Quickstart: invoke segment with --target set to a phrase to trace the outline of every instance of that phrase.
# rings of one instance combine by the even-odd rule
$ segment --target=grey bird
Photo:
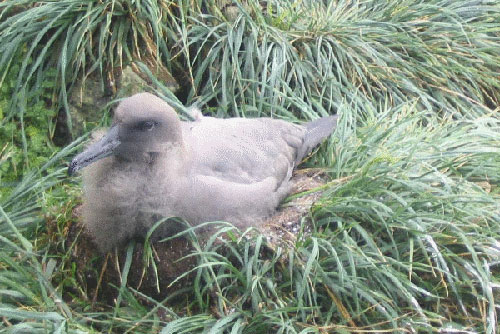
[[[152,226],[161,218],[180,217],[193,225],[213,221],[228,221],[239,227],[256,226],[273,213],[290,189],[293,170],[311,150],[333,132],[337,122],[337,116],[329,116],[301,125],[270,118],[247,119],[243,118],[221,119],[203,116],[199,113],[193,122],[183,122],[169,105],[161,99],[149,93],[139,93],[123,100],[116,109],[112,125],[106,134],[73,159],[68,170],[70,175],[85,167],[83,174],[84,203],[82,212],[84,224],[100,250],[104,252],[121,245],[131,238],[144,237]],[[167,237],[176,231],[175,224],[168,221],[155,230],[155,237]]]

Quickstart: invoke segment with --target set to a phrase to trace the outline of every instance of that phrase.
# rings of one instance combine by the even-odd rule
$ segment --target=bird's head
[[[170,148],[182,146],[182,132],[179,118],[174,110],[163,100],[149,93],[139,93],[123,100],[116,109],[112,125],[104,137],[91,145],[83,152],[77,155],[72,161],[68,169],[68,174],[70,175],[100,159],[113,155],[125,160],[143,160],[148,156],[167,152]]]

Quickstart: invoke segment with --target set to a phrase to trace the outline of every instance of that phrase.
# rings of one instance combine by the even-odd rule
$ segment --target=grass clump
[[[4,331],[37,333],[56,332],[78,333],[79,323],[71,321],[72,309],[62,300],[62,293],[52,281],[53,277],[57,272],[59,264],[49,256],[46,249],[39,243],[40,230],[44,229],[44,220],[40,213],[41,200],[47,190],[59,183],[65,176],[66,167],[60,166],[60,159],[75,152],[77,141],[52,157],[40,168],[26,174],[21,182],[8,194],[3,194],[0,200],[0,240],[2,244],[2,250],[0,256],[1,269],[0,274],[0,296],[1,300],[0,313],[4,319],[2,325]]]
[[[394,106],[405,102],[409,98],[417,98],[421,107],[462,115],[486,113],[499,103],[497,75],[499,71],[496,52],[498,45],[498,4],[488,1],[481,2],[437,0],[418,2],[406,0],[348,2],[344,1],[266,1],[220,2],[217,6],[200,0],[162,2],[121,0],[112,2],[67,0],[46,2],[9,0],[1,4],[0,42],[6,50],[0,61],[0,85],[18,57],[22,60],[15,80],[14,95],[8,109],[10,117],[20,111],[16,109],[19,91],[39,99],[40,93],[35,90],[51,77],[50,102],[66,111],[68,126],[72,130],[68,98],[74,83],[94,73],[102,80],[102,89],[112,93],[116,87],[114,70],[140,59],[158,74],[167,69],[176,75],[187,96],[182,98],[189,103],[209,101],[218,107],[220,114],[290,114],[289,101],[295,99],[307,104],[317,113],[325,115],[346,99],[350,101],[360,92],[369,100],[385,99]]]
[[[335,249],[334,256],[325,256],[323,260],[329,270],[324,270],[331,278],[331,290],[344,294],[349,286],[347,294],[352,298],[345,308],[363,318],[378,309],[380,321],[387,322],[399,319],[397,326],[429,330],[435,326],[466,330],[470,327],[479,332],[495,332],[497,293],[493,293],[500,274],[498,266],[499,246],[495,236],[499,230],[498,174],[494,166],[498,164],[498,138],[492,141],[488,133],[500,125],[497,118],[485,117],[457,123],[413,111],[411,107],[405,106],[394,110],[367,117],[368,126],[360,131],[361,136],[354,136],[348,131],[344,136],[346,141],[339,146],[338,171],[349,176],[349,181],[330,188],[315,212],[319,226],[326,226],[322,235],[328,239],[328,249]]]
[[[408,98],[417,98],[421,107],[458,115],[484,114],[499,103],[497,74],[499,69],[495,50],[498,44],[498,5],[491,2],[484,3],[480,6],[469,1],[364,1],[360,2],[338,1],[304,1],[274,2],[270,1],[264,6],[253,1],[251,6],[238,6],[244,13],[233,21],[195,17],[182,26],[185,36],[185,50],[198,50],[186,54],[194,88],[190,97],[210,96],[216,99],[217,106],[230,113],[263,114],[265,110],[281,113],[290,107],[283,95],[292,96],[305,102],[318,113],[323,115],[336,108],[346,99],[356,101],[354,96],[361,93],[368,99],[380,101],[388,97],[388,102],[394,105],[405,103]]]
[[[113,1],[109,2],[64,0],[60,1],[26,1],[10,0],[0,3],[0,41],[5,50],[0,60],[0,85],[4,85],[7,76],[13,79],[13,93],[5,115],[9,119],[15,116],[21,117],[23,111],[17,107],[20,100],[19,93],[22,92],[34,98],[32,103],[36,103],[43,98],[37,89],[46,84],[48,77],[53,84],[48,89],[48,94],[43,101],[52,104],[57,111],[60,107],[65,110],[69,131],[73,130],[68,102],[68,94],[74,84],[96,72],[101,80],[102,89],[113,92],[115,82],[114,69],[128,63],[133,59],[142,59],[157,69],[168,65],[170,56],[166,43],[167,38],[162,19],[169,7],[168,3],[153,1]],[[14,79],[12,71],[15,66],[16,72]]]
[[[495,107],[499,103],[498,46],[499,4],[489,1],[266,1],[236,2],[216,7],[201,1],[8,1],[0,3],[0,39],[6,50],[0,58],[2,124],[0,138],[5,139],[0,156],[1,181],[7,190],[0,192],[0,312],[3,332],[221,333],[459,332],[492,334],[498,332],[500,264],[500,122]],[[245,115],[271,115],[296,121],[338,112],[341,117],[335,136],[306,163],[325,167],[331,178],[320,201],[313,208],[314,231],[288,249],[270,249],[262,236],[232,232],[233,239],[215,242],[218,232],[205,246],[192,239],[197,264],[191,280],[178,293],[161,300],[126,284],[132,265],[132,245],[126,251],[119,284],[102,287],[117,292],[112,302],[94,300],[84,283],[87,277],[72,257],[76,243],[64,243],[76,200],[76,183],[66,183],[64,163],[75,153],[82,138],[54,156],[49,142],[55,111],[68,110],[67,99],[74,82],[95,72],[103,77],[103,90],[113,68],[140,59],[147,63],[152,76],[151,64],[180,72],[188,93],[182,101],[206,103],[216,116]],[[28,161],[32,163],[16,175],[8,169]],[[176,98],[161,86],[158,90],[170,100]],[[48,133],[48,142],[32,138]],[[150,256],[151,266],[162,261]],[[225,224],[218,233],[232,231]]]

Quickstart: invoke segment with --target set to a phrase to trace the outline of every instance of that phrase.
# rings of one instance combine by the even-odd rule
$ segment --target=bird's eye
[[[141,122],[138,126],[138,129],[142,131],[151,131],[157,123],[158,122],[150,121],[143,121],[145,122]]]

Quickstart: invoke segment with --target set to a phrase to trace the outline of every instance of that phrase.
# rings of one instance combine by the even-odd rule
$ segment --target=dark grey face
[[[161,151],[162,125],[161,120],[154,118],[146,118],[141,119],[137,119],[130,122],[119,125],[118,138],[120,145],[115,148],[114,154],[125,159],[129,159],[137,155],[142,155],[145,153],[159,152]]]
[[[133,157],[144,153],[157,152],[162,146],[158,144],[156,139],[162,136],[157,135],[161,128],[161,124],[159,120],[155,119],[138,119],[132,123],[122,124],[114,124],[109,130],[105,136],[95,143],[89,146],[86,150],[75,157],[72,161],[68,169],[68,174],[72,175],[77,171],[90,164],[98,160],[111,155],[116,155],[126,159],[133,159]]]
[[[167,153],[168,148],[175,144],[182,143],[182,134],[180,121],[175,111],[165,102],[159,98],[149,93],[140,93],[123,100],[116,110],[113,124],[105,136],[78,155],[73,159],[68,169],[68,174],[71,175],[82,168],[98,160],[111,155],[115,155],[125,160],[138,160],[143,159],[146,153]]]

